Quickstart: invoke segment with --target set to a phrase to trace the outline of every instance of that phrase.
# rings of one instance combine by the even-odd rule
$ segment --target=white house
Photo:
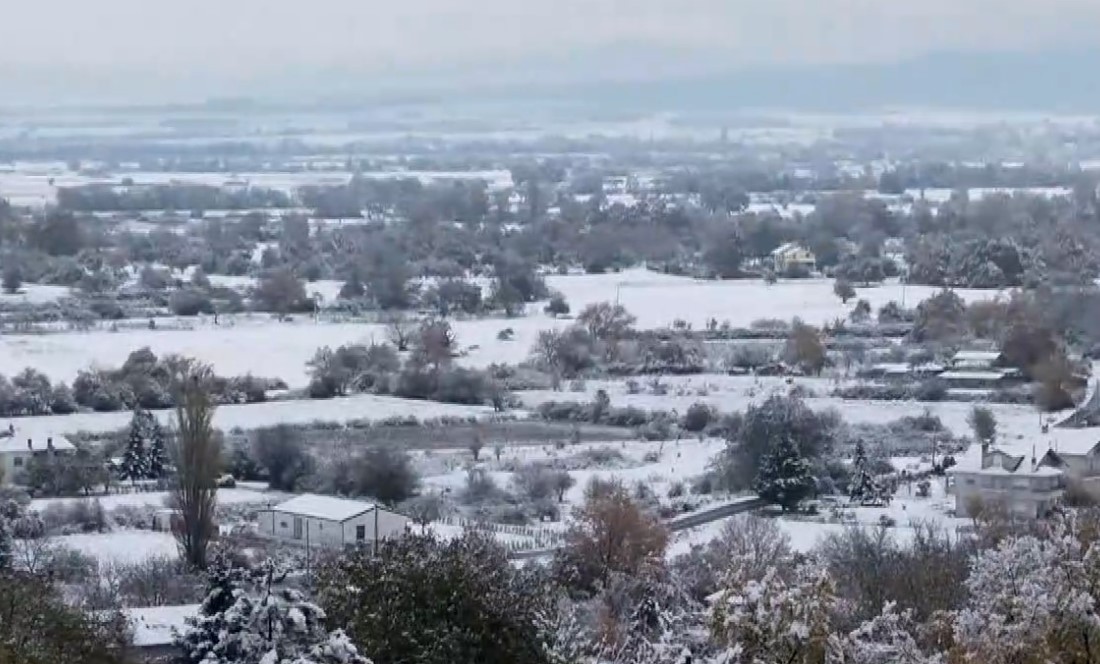
[[[1061,500],[1065,486],[1065,475],[1062,470],[1027,459],[1023,456],[1011,456],[999,450],[983,452],[980,467],[957,466],[948,470],[949,492],[955,494],[956,516],[963,517],[974,516],[976,512],[984,506],[995,506],[1005,509],[1012,515],[1031,519],[1043,517]]]
[[[0,431],[0,465],[1,473],[0,482],[7,484],[13,483],[27,467],[32,458],[56,454],[72,453],[76,449],[64,436],[42,436],[34,437],[23,434],[10,423],[8,428]]]
[[[783,244],[772,251],[771,256],[775,271],[779,273],[785,273],[794,269],[800,269],[806,272],[813,272],[816,268],[816,257],[809,249],[798,243],[791,242]]]
[[[411,524],[411,519],[366,502],[305,493],[259,513],[259,533],[272,538],[309,547],[315,546],[333,548],[356,544],[372,544],[376,541],[403,535]]]

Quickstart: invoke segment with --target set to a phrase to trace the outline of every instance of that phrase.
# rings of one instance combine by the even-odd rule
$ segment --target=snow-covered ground
[[[488,417],[494,414],[493,408],[488,406],[470,406],[361,394],[352,396],[325,400],[286,400],[252,404],[226,405],[218,407],[214,416],[214,426],[227,431],[236,428],[251,429],[280,424],[302,424],[314,422],[333,422],[344,423],[354,420],[376,421],[397,416],[412,416],[421,420],[445,417]],[[64,415],[22,417],[11,420],[23,435],[38,437],[78,432],[101,433],[115,431],[128,426],[132,418],[132,413],[123,411],[108,413],[80,413]],[[160,410],[153,413],[162,424],[171,425],[176,414],[171,410]],[[513,412],[520,417],[523,412]]]
[[[653,394],[646,380],[640,380],[641,393],[629,394],[625,381],[587,381],[582,392],[539,390],[519,393],[525,407],[533,408],[546,401],[591,401],[600,388],[607,392],[614,407],[632,406],[648,410],[675,411],[682,414],[694,403],[703,402],[723,412],[741,411],[752,405],[761,403],[773,394],[788,394],[793,387],[804,386],[814,395],[804,398],[805,403],[815,410],[836,409],[847,423],[884,424],[909,416],[917,416],[927,412],[939,417],[947,429],[957,436],[971,436],[968,419],[974,404],[961,402],[934,402],[850,400],[827,396],[836,387],[832,380],[798,377],[787,383],[787,378],[713,375],[662,377],[660,382],[668,389],[666,394]],[[1044,423],[1048,425],[1065,417],[1069,411],[1044,415],[1031,405],[985,404],[993,411],[998,423],[998,446],[1017,454],[1030,452],[1033,444],[1040,455],[1049,448],[1100,442],[1100,430],[1066,430],[1049,427],[1046,433],[1042,431]]]
[[[158,355],[176,353],[212,364],[218,373],[225,375],[251,374],[282,378],[294,387],[308,383],[306,363],[320,346],[385,341],[386,331],[383,325],[352,323],[318,323],[306,318],[280,324],[265,315],[224,320],[216,327],[210,320],[196,320],[194,329],[151,331],[144,329],[39,335],[6,335],[0,338],[0,364],[17,370],[31,365],[56,380],[71,381],[79,371],[91,366],[118,367],[132,351],[147,345]],[[848,315],[850,310],[832,292],[832,282],[825,279],[785,281],[769,286],[759,281],[700,281],[634,269],[615,274],[555,276],[548,277],[549,287],[562,291],[576,313],[591,302],[618,301],[637,317],[639,328],[667,327],[680,318],[701,329],[712,318],[745,327],[759,318],[791,319],[796,316],[817,325]],[[468,351],[459,361],[469,366],[483,367],[493,363],[517,363],[525,360],[540,330],[564,327],[571,321],[549,318],[537,304],[529,306],[529,315],[523,318],[458,321],[454,323],[460,347]],[[936,288],[889,283],[857,291],[876,308],[892,300],[911,306],[934,293]],[[968,301],[997,297],[998,291],[960,289],[955,292]],[[513,341],[499,341],[496,335],[508,327],[514,331]],[[325,282],[320,288],[335,289],[335,282]]]
[[[618,479],[630,486],[637,482],[644,484],[659,497],[665,498],[671,485],[677,482],[688,482],[705,471],[709,462],[724,446],[723,441],[712,439],[700,441],[693,438],[677,441],[587,442],[558,449],[552,447],[522,446],[506,447],[498,464],[492,457],[492,450],[483,450],[481,465],[500,487],[510,487],[513,473],[502,469],[533,462],[549,462],[601,450],[622,455],[621,463],[612,463],[606,468],[587,468],[568,471],[576,483],[564,495],[564,506],[568,508],[582,503],[585,486],[594,478],[605,480]],[[423,486],[431,491],[457,493],[465,486],[467,475],[466,465],[471,461],[467,450],[442,450],[426,456],[418,455],[423,465],[425,458],[436,464],[450,454],[455,458],[451,469],[426,475],[422,480]]]
[[[169,498],[169,492],[139,492],[137,493],[115,494],[90,498],[77,497],[69,498],[48,498],[32,500],[30,508],[34,510],[41,510],[51,505],[60,504],[69,504],[94,500],[98,501],[106,511],[122,506],[134,506],[165,507]],[[273,501],[277,502],[281,496],[256,490],[236,488],[237,489],[218,489],[217,500],[219,505],[236,504],[266,504]]]
[[[170,533],[149,531],[127,530],[107,533],[81,534],[54,537],[51,541],[57,544],[75,549],[96,559],[101,563],[137,563],[157,556],[176,557],[179,552],[176,540]]]
[[[211,364],[220,375],[241,375],[249,373],[259,376],[283,378],[293,387],[301,387],[309,383],[306,364],[320,347],[359,343],[384,342],[387,338],[384,326],[355,323],[315,323],[308,320],[280,323],[265,318],[241,319],[234,325],[197,324],[194,330],[165,330],[153,332],[143,329],[38,335],[5,335],[0,338],[0,365],[10,367],[13,374],[27,366],[33,366],[54,380],[72,381],[78,372],[93,366],[117,369],[132,351],[147,345],[157,355],[179,354]],[[470,366],[486,366],[495,362],[519,362],[526,358],[540,329],[565,325],[568,321],[554,321],[541,315],[523,319],[462,321],[454,324],[460,347],[478,346],[459,361]],[[515,340],[506,342],[496,341],[497,333],[508,327],[515,329]]]
[[[790,319],[798,317],[811,324],[818,325],[848,316],[855,302],[844,305],[833,293],[834,281],[827,279],[782,280],[770,286],[759,280],[706,281],[667,275],[636,268],[610,274],[554,276],[547,277],[548,285],[564,294],[576,314],[587,304],[606,301],[617,301],[638,318],[638,326],[642,328],[665,327],[680,318],[698,328],[704,328],[708,320],[729,321],[733,327],[748,327],[753,321],[764,318]],[[939,291],[935,287],[902,284],[895,280],[889,280],[881,285],[857,289],[857,298],[868,300],[875,310],[891,300],[911,307]],[[1000,292],[995,290],[955,289],[956,293],[966,302],[995,298]]]
[[[0,303],[7,304],[25,303],[30,304],[42,304],[54,302],[64,297],[71,295],[71,288],[64,286],[60,286],[33,284],[23,284],[17,293],[9,293],[0,291]]]
[[[890,532],[901,544],[910,541],[914,533],[914,527],[924,524],[934,524],[949,536],[954,537],[959,527],[971,525],[971,521],[953,517],[948,512],[954,508],[954,499],[945,493],[944,479],[940,478],[932,481],[930,496],[926,498],[916,497],[916,488],[902,486],[889,506],[876,508],[840,505],[849,516],[844,522],[834,521],[826,511],[814,518],[780,516],[774,517],[778,526],[790,539],[791,549],[800,552],[809,552],[821,543],[823,539],[832,534],[840,534],[849,528],[876,528],[884,516],[893,522]],[[687,553],[693,547],[705,544],[719,536],[729,519],[725,519],[676,533],[669,547],[668,554],[670,558]]]
[[[133,629],[133,645],[139,647],[165,646],[173,643],[176,635],[187,627],[187,619],[198,615],[200,605],[189,605],[150,607],[123,609]]]

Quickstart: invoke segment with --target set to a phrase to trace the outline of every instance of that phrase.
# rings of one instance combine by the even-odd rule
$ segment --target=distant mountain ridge
[[[890,64],[769,67],[700,75],[667,76],[646,80],[620,81],[609,80],[544,87],[528,86],[526,93],[632,108],[729,110],[733,108],[770,107],[797,110],[849,111],[890,106],[947,107],[1075,112],[1100,112],[1100,48],[1096,49],[1034,53],[941,53]],[[497,90],[496,94],[525,92],[521,85]]]
[[[80,99],[114,103],[194,102],[220,97],[327,107],[400,101],[523,102],[544,101],[589,104],[613,111],[725,111],[758,108],[834,112],[880,109],[886,107],[961,108],[1100,114],[1100,47],[1033,52],[939,53],[900,61],[869,64],[729,67],[720,52],[655,47],[639,44],[616,45],[502,62],[489,62],[415,71],[369,71],[349,62],[327,68],[295,67],[258,78],[206,78],[157,74],[137,70],[90,73],[39,67],[34,70],[0,68],[0,85],[8,104],[67,102]]]

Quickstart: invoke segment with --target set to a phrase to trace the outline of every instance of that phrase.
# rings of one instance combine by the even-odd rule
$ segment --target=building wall
[[[954,493],[956,498],[956,516],[965,518],[974,516],[971,510],[977,505],[1000,505],[1013,514],[1027,518],[1037,518],[1048,512],[1061,497],[1063,491],[1060,476],[1014,477],[1006,475],[1000,475],[957,473],[955,477]]]
[[[363,528],[363,542],[373,542],[375,523],[374,509],[343,523],[309,517],[297,517],[292,514],[272,510],[261,512],[259,520],[260,528],[263,533],[277,539],[303,545],[337,548],[358,542],[359,526]],[[410,521],[405,517],[383,510],[378,510],[378,532],[380,540],[403,534]],[[296,518],[301,520],[300,532],[295,525]]]
[[[344,541],[348,543],[355,543],[359,541],[371,542],[374,540],[375,522],[375,514],[377,511],[378,521],[378,537],[380,541],[403,534],[407,526],[411,523],[408,518],[385,510],[374,510],[344,523]],[[363,539],[359,540],[360,526],[362,529]]]
[[[0,459],[2,459],[3,479],[3,484],[12,484],[16,478],[25,468],[32,457],[32,452],[28,451],[12,451],[0,453]]]

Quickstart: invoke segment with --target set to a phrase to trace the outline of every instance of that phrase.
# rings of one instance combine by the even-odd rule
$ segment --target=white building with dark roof
[[[1014,516],[1032,519],[1043,517],[1055,507],[1063,496],[1065,487],[1065,473],[1060,469],[1039,463],[1034,459],[1010,455],[998,450],[983,452],[981,467],[958,466],[948,470],[949,492],[954,494],[956,505],[956,517],[972,517],[985,508],[1002,508]]]
[[[0,429],[0,483],[9,484],[18,481],[19,477],[26,469],[32,459],[44,457],[54,454],[66,454],[75,451],[75,447],[63,436],[53,435],[29,436],[10,424],[6,429]]]
[[[303,494],[261,512],[258,520],[260,533],[273,539],[309,547],[339,548],[347,545],[366,544],[403,535],[412,523],[409,518],[367,502],[312,494]]]

